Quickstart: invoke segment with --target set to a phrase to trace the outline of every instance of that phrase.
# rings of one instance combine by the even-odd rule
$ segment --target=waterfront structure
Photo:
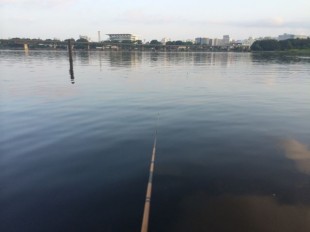
[[[130,41],[134,42],[134,41],[138,40],[137,36],[136,36],[132,34],[106,34],[109,36],[109,40],[112,41],[116,41],[121,42],[126,41]]]

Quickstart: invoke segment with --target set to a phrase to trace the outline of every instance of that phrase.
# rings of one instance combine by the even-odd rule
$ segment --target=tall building
[[[222,41],[222,45],[229,45],[230,40],[230,36],[228,35],[224,35]]]
[[[112,41],[116,41],[120,42],[125,41],[134,41],[138,40],[137,36],[136,36],[132,34],[106,34],[109,36],[109,40]]]

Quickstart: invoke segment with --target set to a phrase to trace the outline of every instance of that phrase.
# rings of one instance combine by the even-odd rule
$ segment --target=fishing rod
[[[147,187],[145,202],[144,209],[143,218],[142,223],[141,232],[147,232],[148,230],[149,219],[150,211],[150,206],[152,190],[152,185],[153,177],[155,162],[156,152],[157,134],[157,124],[156,122],[155,132],[154,141],[151,159],[150,165],[149,176]],[[157,123],[159,119],[159,112],[158,114]]]

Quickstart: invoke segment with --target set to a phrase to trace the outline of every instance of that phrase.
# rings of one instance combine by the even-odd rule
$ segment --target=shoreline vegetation
[[[95,42],[89,42],[83,39],[73,40],[75,39],[69,39],[72,45],[74,50],[93,50],[116,51],[135,51],[176,52],[242,52],[265,53],[269,53],[281,55],[306,56],[310,56],[310,38],[305,39],[291,39],[279,41],[271,39],[269,40],[258,40],[253,43],[251,47],[236,43],[230,43],[229,45],[215,46],[196,44],[191,42],[175,41],[171,41],[163,44],[156,40],[153,40],[149,43],[143,44],[139,40],[134,42],[130,41],[116,42],[109,41]],[[47,39],[48,40],[34,39],[26,39],[15,38],[11,39],[0,39],[0,50],[68,50],[68,39],[63,41]]]
[[[205,44],[195,44],[191,42],[175,41],[170,41],[165,44],[163,44],[157,40],[153,40],[147,43],[142,43],[142,40],[134,41],[121,41],[123,42],[113,41],[91,42],[84,39],[80,39],[76,40],[73,39],[68,39],[63,41],[57,40],[52,40],[26,39],[15,38],[7,40],[0,40],[0,49],[21,50],[25,49],[25,45],[29,50],[68,50],[68,40],[70,40],[73,50],[90,50],[123,51],[176,51],[193,52],[198,51],[221,52],[233,51],[238,52],[249,52],[250,48],[249,46],[243,46],[237,43],[233,44],[228,44],[224,46],[212,46]]]
[[[306,38],[308,39],[291,39],[279,41],[270,39],[271,40],[258,40],[253,43],[250,49],[253,52],[264,52],[273,53],[285,55],[310,55],[310,38]]]

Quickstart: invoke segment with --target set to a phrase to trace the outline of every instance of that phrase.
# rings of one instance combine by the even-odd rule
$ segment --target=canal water
[[[220,232],[224,231],[253,232],[260,231],[303,232],[310,231],[310,59],[303,57],[293,57],[270,54],[230,53],[170,53],[82,51],[73,53],[73,72],[70,73],[68,54],[64,51],[27,51],[0,51],[0,232],[71,231],[140,231],[155,128],[157,128],[157,148],[150,217],[149,232],[166,231],[207,231]]]

